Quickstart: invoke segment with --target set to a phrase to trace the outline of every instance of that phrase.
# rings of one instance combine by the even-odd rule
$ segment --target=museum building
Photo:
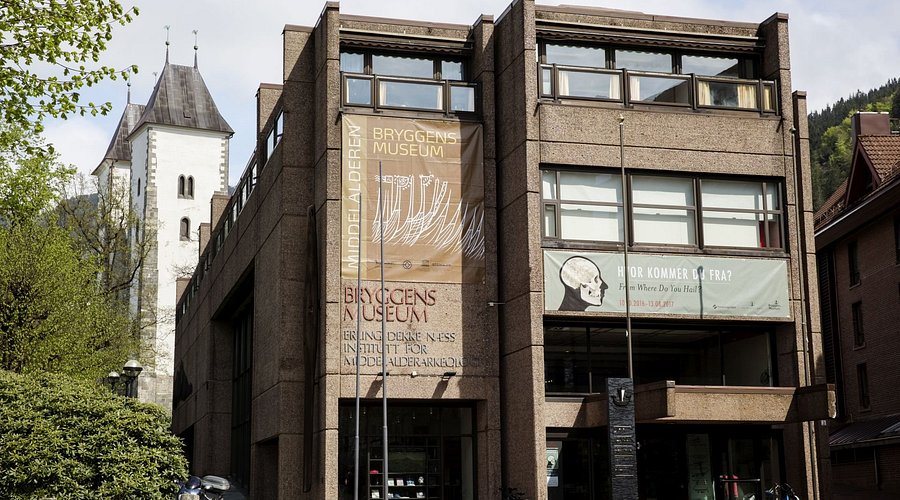
[[[254,498],[352,498],[358,480],[358,498],[491,499],[510,487],[532,499],[609,499],[616,480],[634,474],[641,499],[761,498],[772,484],[788,482],[802,498],[826,498],[829,469],[825,420],[834,415],[834,390],[825,381],[818,308],[805,94],[791,89],[787,15],[776,14],[759,24],[667,17],[598,8],[542,5],[516,0],[497,18],[482,15],[471,26],[349,16],[327,2],[315,27],[284,26],[284,82],[261,85],[257,94],[259,140],[233,195],[212,198],[212,226],[200,225],[200,262],[192,277],[179,282],[172,429],[185,439],[193,473],[229,475]],[[617,431],[630,431],[632,468],[621,469]],[[611,425],[615,404],[633,407],[634,426]],[[612,392],[607,385],[630,375],[634,384]]]

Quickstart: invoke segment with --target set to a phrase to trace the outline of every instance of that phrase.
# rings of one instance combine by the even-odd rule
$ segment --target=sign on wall
[[[686,255],[629,254],[629,279],[631,312],[641,314],[668,315],[790,318],[787,260],[755,258],[732,258]],[[624,259],[622,253],[560,251],[544,251],[544,274],[545,310],[625,313],[625,278]]]
[[[477,124],[434,120],[419,120],[371,116],[343,115],[342,158],[342,226],[341,270],[343,279],[356,279],[358,263],[362,280],[380,280],[380,235],[384,235],[384,277],[386,281],[449,283],[481,283],[484,275],[484,198],[481,125]],[[383,195],[382,209],[379,214],[379,184]],[[379,178],[379,163],[383,172]]]

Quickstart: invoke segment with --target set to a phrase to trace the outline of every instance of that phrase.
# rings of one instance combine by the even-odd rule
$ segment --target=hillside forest
[[[848,176],[853,148],[853,141],[850,117],[858,111],[890,112],[893,127],[900,122],[900,79],[894,78],[880,87],[864,92],[859,91],[828,106],[824,109],[809,114],[809,127],[814,203],[815,210],[819,208],[822,204]]]

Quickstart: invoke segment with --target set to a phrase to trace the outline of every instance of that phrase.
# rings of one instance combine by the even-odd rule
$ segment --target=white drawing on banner
[[[422,244],[433,246],[445,252],[459,251],[467,258],[484,259],[483,209],[480,205],[466,203],[463,199],[456,203],[452,202],[452,191],[448,182],[431,175],[385,175],[381,177],[384,196],[384,242],[409,247]],[[381,213],[376,213],[372,229],[373,241],[379,241],[381,230]],[[376,174],[375,182],[380,181]]]
[[[596,263],[584,257],[574,256],[566,260],[560,268],[560,280],[565,289],[563,299],[557,310],[566,311],[586,311],[589,306],[598,306],[602,305],[608,285],[601,277],[601,273]]]

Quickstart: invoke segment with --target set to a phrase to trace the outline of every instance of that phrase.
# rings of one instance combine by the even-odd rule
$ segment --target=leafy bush
[[[161,499],[172,498],[177,489],[173,481],[186,477],[187,465],[179,439],[171,434],[167,415],[161,407],[114,395],[107,389],[91,383],[47,375],[26,376],[0,370],[0,498],[55,498],[64,499],[119,498]]]

